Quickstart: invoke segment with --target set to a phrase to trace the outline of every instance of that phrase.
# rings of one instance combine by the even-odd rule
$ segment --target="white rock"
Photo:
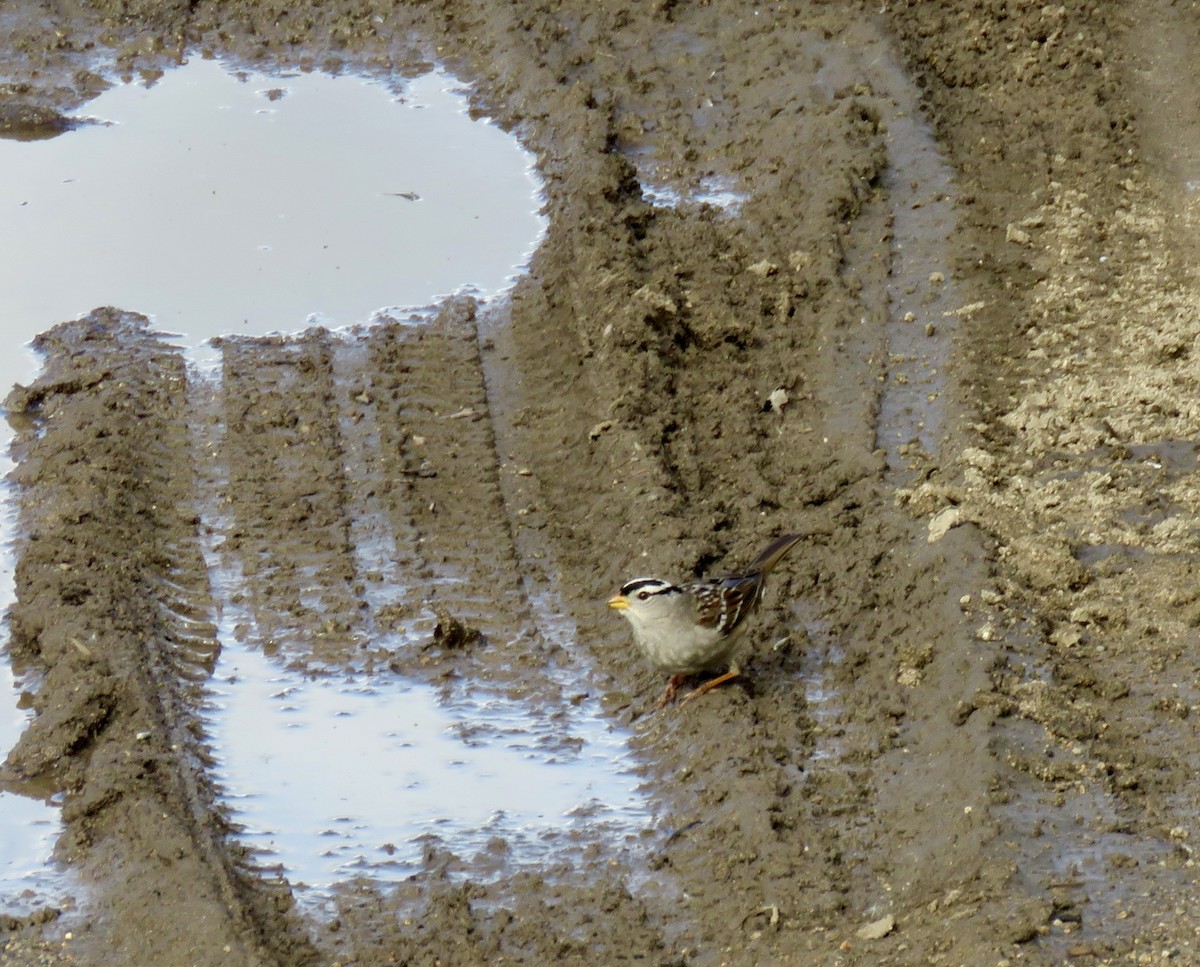
[[[947,507],[933,516],[929,522],[927,539],[929,543],[934,543],[942,539],[949,530],[961,523],[962,511],[957,507]]]
[[[891,914],[863,926],[857,932],[857,937],[862,940],[868,941],[881,939],[889,934],[895,927],[895,917]]]

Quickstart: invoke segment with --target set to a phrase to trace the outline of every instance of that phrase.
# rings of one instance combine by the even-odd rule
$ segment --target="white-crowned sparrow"
[[[765,576],[800,539],[800,535],[785,535],[768,545],[743,573],[676,584],[660,579],[642,577],[629,581],[607,602],[631,623],[636,643],[653,663],[671,676],[657,707],[661,708],[673,700],[679,686],[689,675],[727,670],[697,687],[685,698],[686,702],[741,674],[730,658],[748,617],[762,596]]]

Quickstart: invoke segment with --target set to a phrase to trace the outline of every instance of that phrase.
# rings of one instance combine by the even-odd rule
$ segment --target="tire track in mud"
[[[313,332],[294,340],[224,340],[223,380],[187,379],[182,356],[124,317],[100,315],[45,341],[54,368],[83,368],[83,377],[51,370],[19,403],[44,427],[19,447],[24,528],[31,536],[21,558],[16,647],[50,669],[38,703],[46,711],[12,755],[13,772],[36,777],[66,751],[94,750],[61,781],[73,789],[64,811],[73,857],[87,873],[119,854],[118,874],[101,879],[96,897],[115,925],[102,941],[118,952],[139,936],[137,867],[173,843],[180,862],[199,864],[180,930],[164,932],[162,943],[193,952],[197,962],[305,962],[315,956],[299,933],[288,883],[255,867],[254,857],[232,839],[198,716],[220,648],[218,627],[307,670],[338,668],[368,674],[386,669],[502,695],[540,717],[535,740],[575,749],[576,701],[562,698],[565,686],[581,696],[578,671],[567,673],[537,628],[553,618],[536,610],[524,586],[499,470],[471,303],[454,303],[418,324],[382,325],[358,339]],[[374,956],[371,940],[396,901],[380,895],[377,913],[340,899],[361,931],[342,934],[358,958]],[[485,634],[486,649],[440,641],[432,628],[449,616]],[[43,591],[30,603],[29,582],[48,575],[62,584],[63,618],[47,617]],[[49,566],[28,548],[63,555],[60,544],[81,546],[88,570]],[[446,863],[459,864],[448,850],[432,851],[430,895],[439,896]],[[105,591],[98,628],[72,611],[76,597],[85,611]],[[118,818],[125,803],[152,814],[139,828]],[[574,853],[609,835],[602,829],[565,841]],[[76,676],[80,662],[104,668],[81,693]],[[54,460],[86,468],[92,485],[60,471]],[[618,855],[606,850],[602,861],[610,877]],[[146,791],[137,776],[148,769],[157,778]],[[203,939],[185,935],[190,924],[202,922]],[[105,416],[80,443],[79,428]],[[548,926],[534,945],[556,943]],[[549,861],[566,876],[571,860]],[[390,623],[397,613],[409,623],[398,631]],[[86,501],[92,491],[104,495],[97,508]],[[113,627],[124,632],[108,654]],[[637,906],[626,892],[614,903]]]
[[[561,239],[553,221],[543,253],[556,249],[569,273],[547,258],[536,295],[526,290],[514,314],[522,381],[543,391],[517,435],[534,455],[546,447],[529,424],[544,420],[579,459],[582,469],[560,481],[540,473],[565,583],[601,594],[633,571],[676,575],[693,560],[698,571],[733,565],[774,527],[812,529],[806,555],[791,561],[754,632],[755,644],[792,637],[792,648],[754,650],[744,682],[689,708],[638,719],[639,740],[670,837],[653,860],[653,879],[669,876],[687,902],[669,901],[665,935],[698,963],[771,961],[837,946],[846,924],[868,917],[857,882],[856,862],[879,848],[862,840],[860,812],[869,800],[875,746],[890,723],[869,715],[854,771],[808,759],[815,735],[801,689],[803,632],[771,606],[792,591],[818,598],[841,636],[853,634],[849,616],[882,604],[858,600],[868,580],[858,559],[871,560],[888,536],[877,524],[862,528],[875,470],[871,422],[856,416],[821,440],[822,409],[809,380],[817,320],[835,319],[839,341],[858,319],[853,303],[824,273],[836,261],[838,222],[855,218],[878,159],[872,121],[849,96],[828,107],[806,110],[808,138],[834,150],[824,162],[847,172],[841,181],[812,182],[794,158],[741,156],[744,144],[725,145],[750,191],[741,225],[691,211],[647,210],[616,164],[589,202],[588,232]],[[626,716],[642,716],[651,680],[627,642],[593,612],[574,615],[599,664],[613,670],[612,696]],[[755,23],[738,30],[748,40],[745,65],[694,50],[693,98],[736,89],[739,70],[783,64],[794,92],[795,50],[773,50]],[[660,30],[686,32],[690,22],[713,14],[697,7],[617,33],[613,43],[645,43]],[[867,691],[888,669],[855,642],[853,674],[869,671],[855,715],[882,703]],[[785,413],[762,413],[762,399],[782,383],[795,393]],[[651,101],[613,119],[613,135],[626,120],[657,116],[664,106]],[[779,218],[767,200],[778,195],[797,200],[793,218]],[[575,65],[580,84],[604,84],[603,69]],[[600,290],[579,284],[576,265],[605,279]],[[667,900],[650,882],[641,895]]]
[[[538,566],[517,550],[515,532],[531,505],[516,507],[499,482],[502,471],[522,480],[517,469],[500,462],[472,300],[451,300],[438,308],[343,335],[313,332],[291,340],[223,339],[223,377],[192,404],[202,468],[201,518],[214,530],[209,547],[222,575],[217,602],[242,641],[278,651],[278,658],[305,668],[339,668],[370,677],[392,674],[437,685],[449,706],[466,716],[459,724],[471,744],[514,741],[566,763],[587,751],[589,731],[600,726],[579,667],[564,662],[569,635],[533,572]],[[541,950],[565,928],[546,922],[537,888],[517,899],[496,873],[529,869],[519,846],[473,861],[452,838],[426,847],[425,866],[406,892],[365,880],[336,887],[330,902],[344,928],[328,938],[338,954],[366,963],[380,954],[373,937],[391,932],[396,915],[431,920],[454,894],[447,870],[460,870],[480,877],[472,888],[502,903],[535,901],[523,919],[522,930],[539,929],[519,943]],[[542,875],[568,882],[577,862],[600,863],[614,882],[626,869],[623,819],[611,826],[602,807],[592,830],[582,821],[535,843]],[[340,623],[332,642],[325,634],[331,613]],[[397,937],[396,946],[406,949],[414,937]],[[625,893],[618,904],[636,905]]]
[[[245,853],[232,843],[206,769],[210,762],[196,715],[201,682],[211,670],[218,651],[205,570],[198,548],[186,414],[187,378],[182,354],[148,331],[143,317],[98,309],[78,322],[62,324],[37,340],[47,368],[28,390],[15,390],[6,405],[34,422],[16,441],[20,536],[17,567],[17,600],[11,612],[13,653],[45,669],[37,697],[38,716],[10,754],[5,768],[22,777],[49,776],[66,791],[59,855],[69,858],[92,888],[83,905],[96,914],[88,943],[123,962],[164,962],[184,948],[197,964],[307,962],[312,952],[296,928],[287,891],[251,873]],[[187,871],[166,884],[146,871],[163,862]]]
[[[904,588],[905,604],[892,597],[879,621],[870,621],[872,640],[889,643],[886,692],[896,720],[893,739],[878,753],[871,778],[875,803],[871,837],[895,839],[885,863],[871,862],[879,881],[890,884],[888,903],[896,909],[927,903],[959,905],[959,916],[972,906],[992,924],[990,941],[1011,943],[1031,928],[1023,897],[992,895],[1003,865],[994,846],[998,825],[990,810],[989,792],[1000,782],[1001,764],[994,748],[993,717],[973,714],[977,694],[991,690],[990,668],[997,659],[997,645],[977,637],[978,620],[960,607],[990,585],[986,548],[969,529],[953,529],[932,540],[925,520],[883,513],[878,522],[889,534],[887,551],[876,565],[883,586]],[[954,317],[960,309],[952,277],[954,259],[946,243],[955,223],[952,176],[921,116],[918,95],[877,25],[856,24],[844,39],[843,57],[826,61],[819,76],[822,90],[865,84],[881,120],[889,160],[878,198],[860,214],[848,236],[845,271],[853,278],[862,303],[865,332],[858,342],[867,355],[856,366],[870,371],[879,394],[870,410],[871,445],[884,461],[881,496],[904,495],[954,442],[953,378],[946,370],[952,351]],[[832,674],[852,693],[862,686],[839,666]],[[849,744],[851,762],[864,751]],[[919,600],[922,620],[909,617]],[[850,704],[861,708],[865,695]]]
[[[875,433],[888,465],[885,480],[913,516],[896,551],[915,575],[932,574],[936,592],[929,604],[942,610],[941,632],[915,640],[902,620],[886,636],[896,644],[896,680],[908,690],[909,718],[901,733],[903,746],[880,758],[878,821],[904,838],[892,876],[906,884],[904,892],[928,891],[936,903],[977,907],[997,943],[1022,942],[1042,934],[1041,947],[1060,956],[1095,935],[1071,927],[1089,902],[1089,919],[1115,923],[1121,893],[1103,888],[1108,863],[1133,845],[1120,834],[1116,803],[1109,789],[1086,770],[1072,772],[1072,789],[1063,790],[1061,768],[1037,766],[1038,751],[1061,742],[1052,720],[1071,718],[1072,709],[1050,714],[1038,689],[1046,677],[1025,657],[1038,651],[1034,619],[1001,605],[991,546],[983,532],[960,524],[953,501],[924,482],[931,467],[952,463],[970,435],[952,420],[957,412],[971,412],[955,377],[964,367],[951,366],[955,322],[986,307],[983,301],[964,306],[952,277],[956,259],[943,241],[955,234],[954,189],[948,166],[921,120],[917,95],[882,37],[866,26],[857,27],[853,46],[860,74],[870,83],[888,132],[887,216],[865,214],[853,231],[863,242],[847,263],[862,278],[864,303],[873,306],[886,342],[886,377],[882,378]],[[892,778],[916,764],[939,796]],[[872,238],[889,246],[886,279],[872,265]],[[1061,821],[1064,798],[1075,813],[1094,818],[1088,827]],[[1045,781],[1053,775],[1061,783],[1052,796]],[[949,870],[929,858],[955,857]]]
[[[479,631],[516,666],[540,666],[546,662],[545,646],[522,580],[524,565],[518,558],[513,531],[499,483],[498,454],[482,370],[473,301],[447,302],[433,318],[388,323],[375,328],[366,339],[373,393],[378,399],[377,429],[383,477],[394,482],[386,489],[386,510],[396,532],[412,530],[417,545],[409,549],[418,562],[416,591],[424,605],[440,609]]]
[[[1194,709],[1194,631],[1173,607],[1195,600],[1194,545],[1175,539],[1194,467],[1190,441],[1196,434],[1188,359],[1169,348],[1194,339],[1193,200],[1170,178],[1198,154],[1192,78],[1185,52],[1198,27],[1192,10],[1154,3],[1133,14],[1116,8],[1084,23],[1069,8],[1044,8],[1027,21],[996,21],[962,7],[962,25],[930,51],[925,11],[912,4],[896,18],[928,83],[927,96],[943,126],[944,144],[965,164],[967,190],[987,200],[987,223],[976,208],[963,262],[992,300],[977,324],[970,323],[959,372],[974,394],[980,435],[939,468],[916,494],[922,515],[953,505],[987,531],[997,550],[990,599],[971,604],[1002,649],[988,701],[996,705],[1009,782],[994,807],[1012,851],[1019,887],[1049,910],[1036,944],[1045,954],[1149,959],[1193,944],[1195,905],[1156,899],[1192,893],[1190,830],[1195,820],[1195,741],[1186,709]],[[1014,95],[1048,104],[1042,135],[987,158],[976,152]],[[969,48],[983,27],[997,40],[980,59],[945,56]]]
[[[376,636],[387,635],[392,646],[412,652],[436,638],[442,619],[476,630],[517,664],[545,663],[544,646],[522,584],[522,571],[499,485],[496,450],[480,365],[473,304],[467,299],[403,322],[383,322],[362,335],[342,337],[314,332],[298,339],[224,339],[220,403],[221,431],[211,447],[225,483],[215,496],[229,523],[216,552],[236,560],[259,644],[299,661],[357,668],[365,657],[409,661],[380,648]]]
[[[697,571],[731,567],[773,528],[815,528],[804,558],[797,556],[782,572],[754,633],[755,646],[792,637],[792,648],[754,648],[743,682],[682,710],[644,717],[652,680],[628,642],[593,612],[574,615],[599,664],[612,669],[614,706],[638,721],[639,740],[670,837],[652,861],[653,877],[641,892],[671,910],[664,929],[672,944],[700,963],[770,961],[828,945],[824,930],[842,930],[859,850],[856,815],[869,794],[870,778],[829,767],[818,789],[810,781],[813,729],[801,688],[803,632],[772,605],[827,581],[846,608],[855,610],[857,568],[838,560],[867,496],[872,427],[860,419],[824,440],[812,430],[820,409],[807,382],[815,321],[825,313],[845,323],[852,306],[823,276],[838,220],[854,217],[876,160],[873,125],[848,97],[812,114],[814,142],[837,144],[845,179],[810,186],[799,166],[774,156],[764,165],[740,159],[747,185],[764,189],[744,204],[747,226],[684,210],[647,209],[616,164],[588,203],[601,230],[561,240],[553,221],[544,251],[566,247],[571,266],[603,266],[604,290],[582,286],[571,272],[558,279],[552,261],[536,295],[526,290],[514,314],[522,381],[542,390],[516,435],[534,455],[547,446],[530,425],[543,420],[579,459],[582,469],[561,481],[545,470],[540,475],[565,582],[601,594],[635,572],[676,576],[694,560]],[[657,30],[685,31],[683,21],[712,14],[697,7],[672,24],[640,23],[616,41],[644,43]],[[778,219],[764,198],[773,192],[804,200],[795,219]],[[762,401],[781,382],[797,392],[785,413],[763,412]],[[761,77],[763,63],[794,66],[793,51],[769,50],[746,57]],[[737,83],[713,72],[694,86],[701,94]],[[865,439],[866,459],[839,451],[851,431]],[[688,901],[682,906],[652,881],[665,877]],[[804,941],[779,925],[821,926]],[[638,105],[632,114],[653,117],[661,105]],[[710,74],[710,60],[698,52],[691,62]],[[544,337],[546,331],[573,333],[577,340]]]
[[[332,371],[332,347],[329,335],[312,331],[301,339],[223,339],[220,391],[221,434],[213,453],[227,483],[226,492],[215,495],[229,519],[229,529],[215,550],[236,560],[243,585],[235,593],[245,598],[254,627],[245,631],[267,655],[280,650],[291,660],[335,667],[356,665],[366,642],[359,621],[360,601],[354,590],[357,577],[346,509],[348,490]]]

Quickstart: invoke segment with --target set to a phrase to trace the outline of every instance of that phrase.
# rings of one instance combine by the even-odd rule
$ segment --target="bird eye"
[[[646,600],[649,596],[649,592],[643,590],[637,594],[638,600]]]

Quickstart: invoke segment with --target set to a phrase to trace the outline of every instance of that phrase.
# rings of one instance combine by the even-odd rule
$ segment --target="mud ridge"
[[[233,529],[219,546],[219,553],[237,556],[260,645],[268,655],[280,649],[334,665],[352,662],[363,642],[355,633],[360,603],[352,588],[356,577],[345,509],[347,491],[332,377],[332,350],[327,336],[316,334],[297,340],[225,340],[221,346],[223,365],[221,382],[224,432],[216,459],[227,469],[228,491],[217,496],[228,504]]]
[[[306,942],[284,925],[290,897],[244,868],[215,807],[215,792],[204,770],[209,760],[195,721],[196,682],[205,678],[216,652],[203,564],[196,558],[196,520],[188,511],[193,484],[184,414],[188,383],[182,355],[149,330],[143,317],[99,309],[77,323],[62,324],[38,340],[47,368],[28,390],[16,389],[6,405],[35,423],[18,440],[20,541],[11,648],[14,656],[45,670],[37,699],[41,713],[8,757],[6,768],[26,779],[49,774],[66,793],[63,811],[66,834],[57,851],[104,888],[98,895],[143,899],[102,914],[103,943],[124,960],[161,957],[183,945],[202,963],[226,962],[231,949],[247,962],[306,959]],[[170,894],[144,875],[156,857],[191,869],[186,884]],[[193,912],[166,929],[144,932],[144,918],[164,904]],[[269,930],[258,917],[267,906],[285,913]]]
[[[433,319],[384,323],[367,337],[373,389],[378,398],[377,422],[384,477],[398,482],[387,493],[388,512],[400,529],[414,529],[418,546],[408,549],[419,556],[413,592],[426,602],[444,608],[478,630],[515,665],[544,663],[546,646],[529,607],[507,511],[499,484],[498,457],[481,364],[473,301],[446,303]]]

